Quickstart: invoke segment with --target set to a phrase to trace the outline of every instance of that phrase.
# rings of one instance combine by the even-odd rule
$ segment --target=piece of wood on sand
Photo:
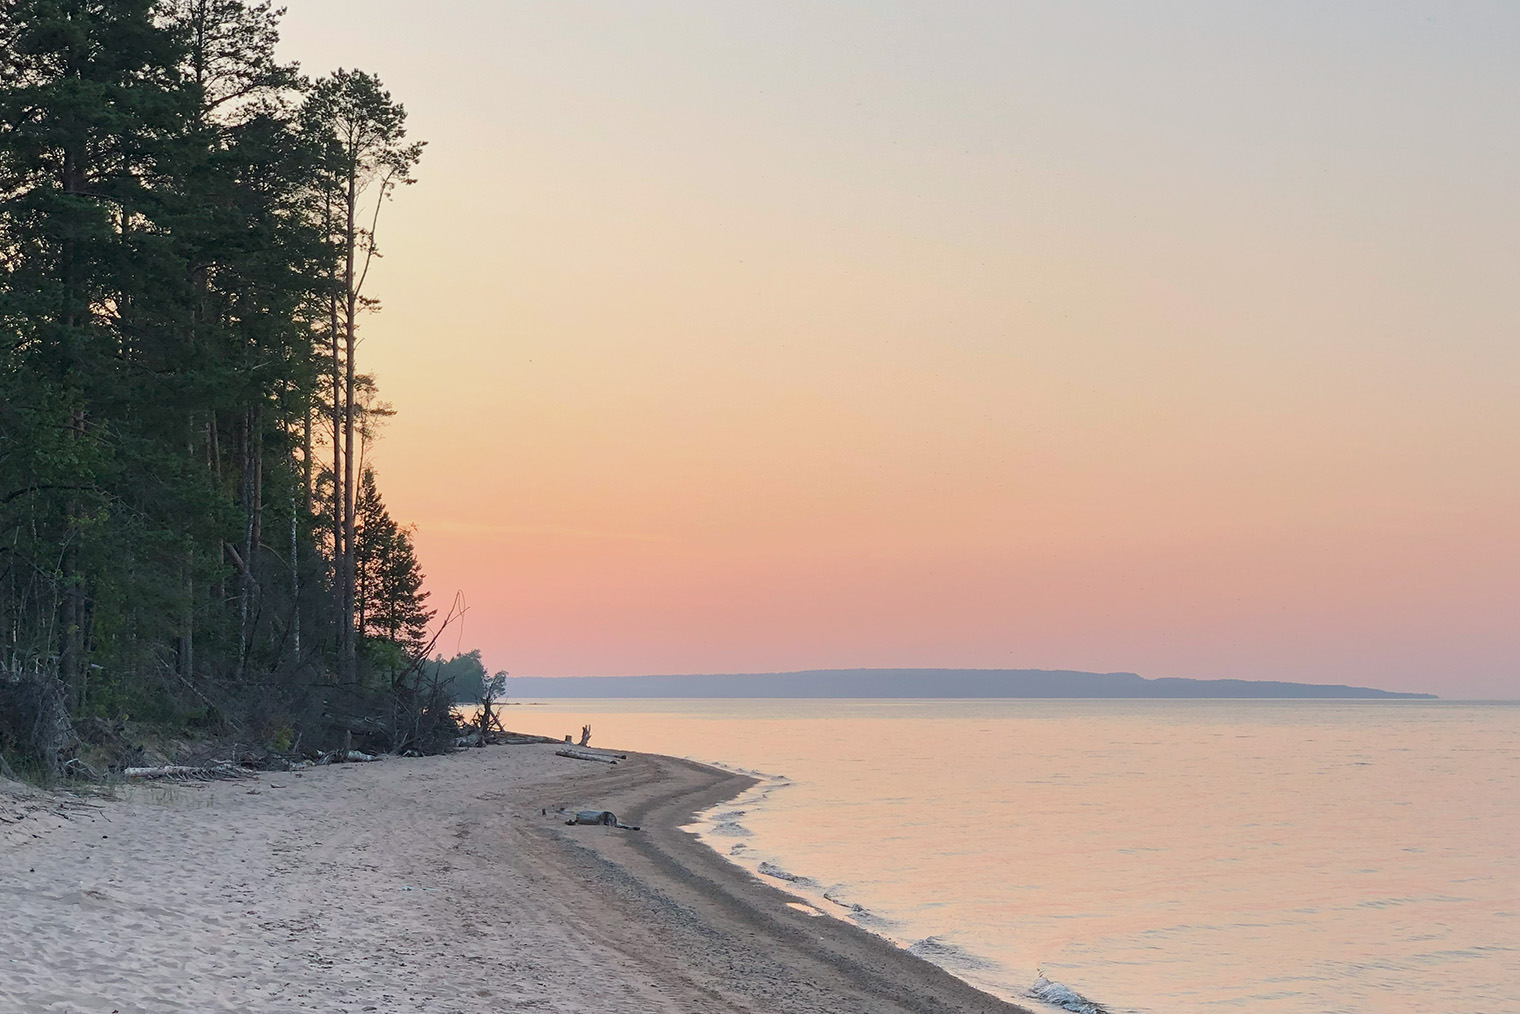
[[[128,767],[122,771],[122,777],[129,779],[142,779],[146,780],[165,779],[204,780],[236,778],[253,776],[253,773],[229,764],[223,764],[209,767],[182,765],[167,765],[151,767]]]
[[[599,762],[611,764],[615,764],[620,760],[626,759],[626,755],[604,755],[585,750],[573,748],[566,748],[555,751],[556,755],[574,759]]]

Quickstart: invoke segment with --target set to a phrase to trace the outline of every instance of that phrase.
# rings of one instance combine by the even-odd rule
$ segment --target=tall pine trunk
[[[81,631],[82,624],[81,581],[77,554],[79,501],[71,494],[65,501],[65,544],[60,557],[59,575],[62,593],[60,625],[61,640],[59,654],[60,678],[78,702],[82,702],[83,690],[81,683],[84,670]],[[62,283],[61,336],[65,344],[62,362],[67,363],[69,349],[80,344],[79,329],[84,322],[78,312],[80,301],[77,255],[74,238],[66,235],[60,250],[60,275]],[[63,193],[81,196],[86,190],[85,145],[72,137],[63,150],[60,182]],[[84,431],[84,409],[69,409],[67,432],[70,441],[82,440]],[[71,45],[66,53],[67,77],[80,78],[79,51]]]
[[[344,610],[342,615],[343,631],[343,663],[345,676],[352,681],[356,675],[355,632],[354,628],[355,584],[355,535],[356,521],[354,460],[355,414],[354,410],[356,377],[355,360],[356,318],[358,307],[358,296],[354,286],[354,273],[356,249],[357,181],[357,166],[349,171],[345,209],[346,213],[345,288],[346,304],[345,327],[345,382],[343,499],[344,503],[344,541],[343,568]]]
[[[303,504],[309,517],[311,504],[311,409],[308,401],[302,414],[302,458],[301,473],[292,476],[289,500],[290,517],[289,522],[289,553],[292,620],[291,625],[293,656],[296,665],[300,665],[301,653],[301,586],[300,561],[298,549],[299,512]]]
[[[298,548],[298,512],[299,502],[296,486],[292,482],[289,499],[289,552],[291,607],[291,628],[293,657],[299,666],[301,652],[301,589]]]
[[[344,601],[344,499],[341,484],[342,471],[343,393],[339,320],[339,303],[337,266],[333,263],[329,304],[329,324],[331,344],[331,417],[333,466],[332,499],[333,574],[332,589],[334,612],[337,622],[336,652],[340,678],[347,676],[345,664]],[[330,222],[331,212],[329,200],[328,217]]]
[[[243,535],[240,549],[238,591],[239,637],[236,676],[240,682],[245,674],[250,642],[250,602],[252,594],[251,551],[254,523],[254,476],[251,410],[245,408],[238,422],[237,451],[239,458],[240,494],[239,498],[243,513]]]
[[[182,575],[184,603],[177,649],[178,675],[187,682],[193,678],[195,605],[194,571],[195,553],[193,543],[186,548],[182,564]],[[186,453],[189,464],[193,467],[196,459],[195,439],[197,427],[193,411],[187,420],[188,432],[186,443]]]

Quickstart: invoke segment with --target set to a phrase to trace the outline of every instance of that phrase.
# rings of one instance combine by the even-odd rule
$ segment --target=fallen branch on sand
[[[559,756],[581,760],[601,762],[615,765],[620,760],[626,759],[626,755],[603,755],[572,748],[566,748],[554,752]]]
[[[500,745],[557,744],[560,740],[550,737],[518,733],[493,731],[486,736],[482,745],[480,734],[475,731],[471,731],[455,739],[455,747],[475,747],[483,745],[495,746]]]
[[[152,767],[130,767],[123,770],[122,776],[129,779],[154,780],[159,779],[200,780],[232,779],[251,776],[255,773],[233,765],[229,761],[212,766],[167,765]]]

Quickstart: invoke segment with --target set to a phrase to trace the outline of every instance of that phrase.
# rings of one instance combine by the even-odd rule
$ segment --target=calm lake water
[[[1446,1012],[1520,1013],[1520,705],[1438,702],[1012,701],[681,701],[562,701],[507,709],[507,726],[561,737],[590,721],[594,744],[678,755],[772,775],[745,798],[710,812],[696,828],[708,844],[759,875],[772,877],[828,915],[854,920],[990,991],[1033,1007],[1031,988],[1076,1011],[1084,997],[1110,1011],[1161,1014],[1235,1010],[1264,1014]]]

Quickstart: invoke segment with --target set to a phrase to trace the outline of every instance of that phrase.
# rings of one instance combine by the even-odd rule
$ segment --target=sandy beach
[[[743,873],[680,829],[693,812],[743,791],[749,779],[665,756],[634,755],[615,766],[556,757],[552,745],[523,745],[464,751],[451,756],[337,766],[223,782],[132,786],[118,798],[62,808],[44,799],[0,794],[0,1010],[20,1012],[463,1012],[515,1010],[567,1012],[1007,1012],[1016,1010],[857,927],[788,907],[790,896]],[[565,825],[561,809],[608,808],[641,831]]]

